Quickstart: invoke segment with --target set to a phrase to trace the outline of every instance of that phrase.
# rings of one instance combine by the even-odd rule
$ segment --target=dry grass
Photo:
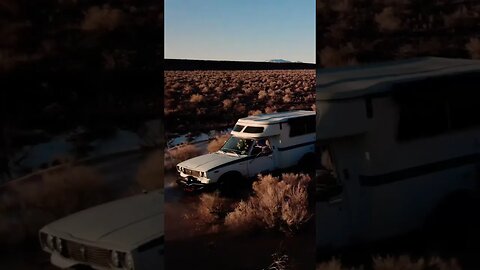
[[[136,176],[136,180],[138,184],[142,189],[151,190],[162,188],[164,184],[164,154],[162,150],[158,150],[153,153],[149,155],[145,161],[140,165]]]
[[[188,159],[201,155],[201,150],[196,146],[191,144],[187,144],[187,145],[182,146],[166,151],[164,156],[164,163],[165,169],[170,169],[168,170],[174,169],[177,164]]]
[[[232,212],[226,216],[225,223],[228,227],[238,230],[246,230],[258,227],[264,227],[268,229],[278,229],[287,232],[293,232],[299,229],[306,222],[310,219],[311,215],[308,210],[308,195],[307,190],[310,179],[309,175],[297,174],[283,174],[281,179],[269,175],[260,177],[259,181],[253,184],[254,195],[247,200],[239,203]]]
[[[222,220],[227,212],[231,211],[231,203],[227,198],[220,197],[218,193],[208,194],[210,193],[203,193],[199,198],[199,203],[191,214],[186,215],[185,219],[196,224],[195,228],[198,230],[217,230],[221,226]]]
[[[100,174],[91,168],[82,166],[68,167],[61,170],[52,172],[44,173],[38,181],[12,185],[12,190],[2,195],[0,205],[0,243],[5,244],[21,244],[25,239],[35,239],[39,229],[46,224],[52,221],[78,211],[110,200],[111,196],[108,187]]]
[[[209,143],[207,147],[208,152],[211,153],[218,151],[230,137],[232,135],[228,134],[225,134],[217,136],[216,135],[215,139],[210,142]]]
[[[424,258],[413,259],[409,256],[404,255],[396,257],[390,256],[383,257],[377,256],[372,258],[372,269],[375,270],[461,270],[461,268],[457,261],[454,259],[445,260],[438,257]],[[344,267],[340,261],[334,257],[332,260],[318,264],[315,270],[345,270],[349,269],[354,270],[362,270],[366,268],[362,265],[357,267]]]

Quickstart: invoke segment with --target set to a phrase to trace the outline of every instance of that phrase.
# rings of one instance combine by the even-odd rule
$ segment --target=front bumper
[[[179,175],[177,178],[177,183],[184,191],[191,192],[195,192],[205,190],[211,187],[213,185],[209,184],[203,183],[193,176],[191,176],[183,177]]]

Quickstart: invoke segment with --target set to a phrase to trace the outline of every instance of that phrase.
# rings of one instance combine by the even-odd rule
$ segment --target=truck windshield
[[[253,143],[253,139],[246,139],[235,137],[230,137],[226,142],[222,148],[220,150],[224,152],[232,152],[240,155],[244,155],[248,154],[251,147]]]

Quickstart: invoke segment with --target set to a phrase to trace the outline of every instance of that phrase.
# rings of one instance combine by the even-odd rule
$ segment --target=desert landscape
[[[254,114],[303,109],[313,110],[315,99],[314,91],[315,83],[315,70],[238,70],[228,71],[208,70],[186,71],[165,71],[165,104],[164,109],[166,130],[167,134],[175,132],[185,133],[193,131],[207,132],[211,130],[219,130],[231,127],[238,118]]]
[[[187,254],[191,260],[196,260],[202,269],[281,269],[277,265],[288,265],[289,269],[302,269],[313,268],[314,256],[314,221],[312,217],[314,205],[311,175],[305,174],[297,170],[284,171],[283,174],[261,176],[248,187],[240,190],[233,196],[226,196],[215,191],[189,194],[183,191],[176,183],[178,174],[175,169],[175,165],[190,158],[219,150],[228,138],[232,127],[238,119],[246,116],[301,109],[306,110],[314,110],[315,69],[281,70],[165,70],[165,114],[167,146],[171,143],[165,152],[166,236],[166,268],[187,269],[191,266],[183,257]]]

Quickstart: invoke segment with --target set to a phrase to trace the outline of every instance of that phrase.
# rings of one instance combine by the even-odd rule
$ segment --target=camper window
[[[242,125],[235,125],[233,129],[233,131],[238,132],[239,132],[245,127]]]
[[[315,120],[315,115],[309,115],[311,116],[307,116],[291,119],[288,121],[290,128],[290,132],[289,137],[293,137],[315,132],[316,123]]]
[[[478,74],[468,74],[460,76],[450,76],[439,78],[432,78],[417,82],[412,82],[399,84],[394,87],[394,99],[398,105],[399,111],[398,140],[402,141],[437,135],[452,131],[478,126],[480,125],[480,118],[472,116],[480,115],[480,110],[474,89]]]
[[[251,126],[247,126],[243,132],[246,133],[262,133],[264,131],[264,127],[257,127]]]

